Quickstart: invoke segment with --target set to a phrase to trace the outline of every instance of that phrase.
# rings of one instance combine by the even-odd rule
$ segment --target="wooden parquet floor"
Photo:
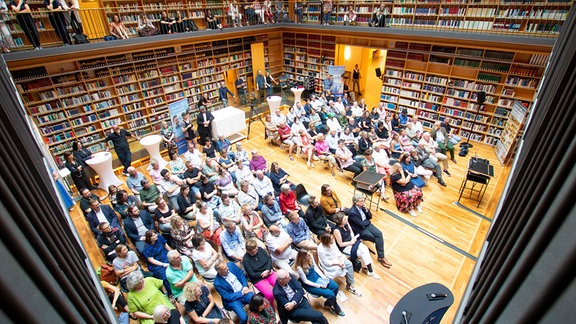
[[[358,297],[346,292],[348,300],[341,304],[346,316],[340,317],[324,311],[330,323],[345,323],[367,321],[374,323],[388,323],[391,310],[401,297],[414,288],[432,282],[438,282],[448,287],[455,295],[455,302],[443,319],[444,324],[452,322],[490,225],[489,221],[453,203],[458,200],[459,188],[465,174],[468,159],[475,154],[489,160],[496,170],[480,207],[473,201],[462,197],[461,204],[491,220],[510,170],[500,165],[492,147],[474,142],[474,146],[467,157],[456,157],[458,164],[450,163],[451,177],[444,177],[447,187],[441,187],[433,178],[423,190],[424,194],[423,213],[414,218],[397,210],[392,198],[388,203],[381,202],[379,211],[373,206],[373,223],[384,233],[386,257],[394,265],[388,270],[375,263],[375,268],[381,279],[377,281],[363,274],[356,274],[356,284],[364,296]],[[329,170],[324,168],[322,163],[317,163],[315,168],[307,167],[304,159],[289,160],[286,152],[264,140],[264,127],[258,120],[251,124],[250,137],[242,143],[247,150],[255,148],[270,162],[278,162],[283,169],[289,173],[293,182],[304,184],[310,194],[320,196],[320,185],[327,183],[336,191],[345,205],[350,206],[354,189],[351,184],[352,174],[347,172],[331,176]],[[95,268],[104,260],[79,208],[79,206],[70,214]],[[316,309],[321,309],[323,300],[312,298],[311,303]],[[345,285],[342,279],[340,285],[343,290]],[[393,195],[388,187],[387,195]],[[138,170],[146,174],[143,168]]]

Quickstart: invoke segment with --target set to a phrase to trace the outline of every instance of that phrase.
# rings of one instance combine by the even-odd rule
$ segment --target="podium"
[[[454,303],[454,297],[450,290],[442,284],[436,283],[431,283],[416,288],[409,292],[401,298],[392,311],[390,315],[390,324],[421,324],[425,323],[432,324],[436,324],[440,323],[442,318],[447,310]]]
[[[275,112],[279,110],[280,104],[281,106],[282,97],[278,96],[270,96],[266,98],[269,106],[270,115],[273,116]]]

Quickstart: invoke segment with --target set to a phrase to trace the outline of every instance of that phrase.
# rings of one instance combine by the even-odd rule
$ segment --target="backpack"
[[[118,278],[114,270],[114,266],[108,263],[104,263],[98,268],[97,272],[99,276],[101,281],[105,281],[115,286],[118,282]]]
[[[77,44],[85,44],[90,43],[87,36],[84,34],[75,34],[74,36],[73,34],[74,43]]]

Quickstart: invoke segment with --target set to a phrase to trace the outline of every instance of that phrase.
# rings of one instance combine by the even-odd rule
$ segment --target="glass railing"
[[[396,1],[383,3],[370,1],[308,2],[288,2],[284,5],[268,5],[256,1],[248,4],[236,5],[207,3],[203,1],[186,3],[180,2],[146,3],[141,0],[102,0],[106,8],[53,11],[46,10],[42,1],[28,1],[31,13],[15,14],[13,10],[3,13],[2,22],[0,26],[3,51],[27,50],[137,37],[143,37],[210,29],[239,28],[243,26],[285,23],[343,26],[350,28],[363,27],[472,33],[486,33],[498,35],[545,38],[556,38],[574,1],[426,1]]]

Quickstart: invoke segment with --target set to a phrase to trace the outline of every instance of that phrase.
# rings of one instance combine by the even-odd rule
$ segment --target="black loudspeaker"
[[[380,78],[382,74],[381,75],[381,70],[380,68],[376,68],[375,71],[377,77]]]
[[[477,103],[481,105],[486,101],[486,93],[483,91],[481,91],[477,93]]]

